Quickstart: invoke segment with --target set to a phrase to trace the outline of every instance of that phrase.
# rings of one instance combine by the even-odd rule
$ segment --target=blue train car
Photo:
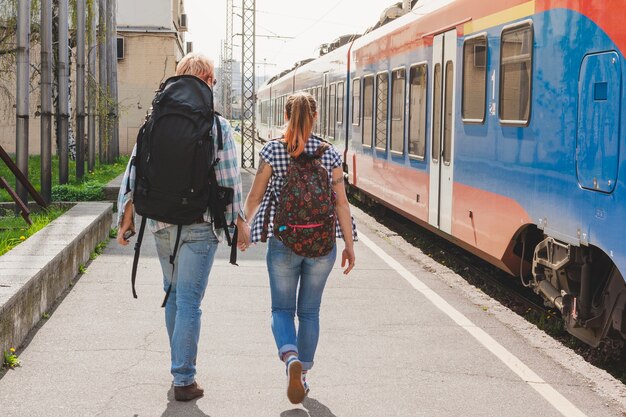
[[[626,1],[540,0],[502,0],[494,3],[477,0],[419,0],[411,12],[353,41],[340,52],[347,54],[343,80],[347,89],[341,106],[345,139],[335,140],[335,145],[344,151],[347,177],[353,187],[520,278],[562,312],[567,331],[594,347],[607,337],[622,342],[626,339],[626,287],[622,272],[626,270],[626,247],[621,240],[626,231],[624,136],[622,132],[626,38],[621,22]],[[295,72],[294,89],[308,89]],[[322,59],[307,63],[323,73]]]

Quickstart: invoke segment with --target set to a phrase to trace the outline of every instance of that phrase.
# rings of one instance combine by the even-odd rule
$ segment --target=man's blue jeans
[[[218,243],[217,238],[209,223],[200,223],[183,226],[178,250],[175,261],[174,279],[172,281],[172,266],[169,262],[169,257],[173,252],[176,238],[177,226],[173,226],[157,231],[155,235],[157,250],[163,273],[163,283],[165,291],[173,283],[171,292],[165,308],[165,318],[171,349],[171,372],[174,378],[174,386],[185,386],[191,384],[195,381],[197,349],[200,331],[202,312],[200,306],[207,286],[209,273],[213,263]]]
[[[327,256],[315,258],[307,258],[297,255],[290,249],[284,246],[280,240],[271,237],[268,244],[267,261],[271,291],[272,313],[271,324],[280,359],[285,352],[293,351],[297,353],[305,371],[313,366],[315,352],[319,337],[319,312],[323,293],[327,279],[334,265],[336,257],[336,245]],[[298,317],[298,329],[297,334],[294,320],[296,312]]]

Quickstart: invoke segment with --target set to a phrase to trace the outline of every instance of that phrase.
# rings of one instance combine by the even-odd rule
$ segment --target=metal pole
[[[224,113],[227,119],[233,119],[232,110],[232,76],[233,54],[232,56],[233,48],[233,23],[234,9],[233,0],[227,0],[226,19],[226,36],[224,46],[224,55],[223,80],[224,108]]]
[[[68,0],[59,0],[59,12],[58,19],[59,33],[58,56],[58,90],[59,112],[58,116],[59,134],[58,142],[59,144],[59,184],[67,184],[69,179],[68,159],[69,149],[68,144],[69,130],[69,53]]]
[[[113,76],[113,68],[117,58],[114,53],[116,50],[113,44],[115,40],[114,36],[115,32],[115,28],[113,25],[113,13],[115,0],[107,0],[106,11],[106,25],[107,29],[106,34],[106,48],[107,66],[106,70],[107,76],[107,96],[108,100],[107,111],[107,138],[108,140],[106,153],[107,155],[106,163],[112,163],[115,157],[114,132],[114,122],[113,85],[114,81]]]
[[[84,176],[84,154],[85,132],[85,44],[86,20],[85,12],[86,0],[76,0],[77,25],[76,80],[76,128],[77,132],[76,143],[76,178],[81,180]]]
[[[53,0],[42,0],[41,7],[41,123],[40,127],[41,131],[41,150],[40,171],[41,195],[46,203],[51,203],[52,173],[51,155],[52,131],[52,84],[53,74],[52,63],[53,55],[52,26],[52,4]]]
[[[29,84],[30,62],[29,58],[30,48],[30,16],[31,4],[30,0],[21,0],[18,6],[17,60],[16,109],[16,153],[17,165],[20,171],[28,178],[28,159],[29,119]],[[28,190],[19,181],[16,176],[16,190],[19,197],[24,203],[28,203]]]
[[[256,0],[242,0],[242,103],[241,116],[242,122],[241,126],[242,146],[241,164],[243,168],[255,168],[255,154],[254,150],[255,132],[255,33],[255,6]]]
[[[112,77],[110,85],[111,90],[113,107],[112,108],[112,126],[113,156],[114,160],[119,157],[119,112],[118,71],[117,48],[117,0],[112,0],[111,26],[112,50],[111,49],[112,59],[110,63],[112,72],[111,73]]]
[[[108,97],[107,68],[107,52],[106,35],[107,31],[106,6],[107,0],[98,0],[99,19],[98,44],[99,76],[99,117],[98,121],[99,125],[99,159],[102,164],[107,161],[108,138],[107,131]]]
[[[88,9],[88,74],[87,81],[88,103],[88,170],[91,171],[95,168],[96,160],[96,116],[97,94],[96,76],[97,56],[97,35],[96,8],[94,1],[90,1]]]

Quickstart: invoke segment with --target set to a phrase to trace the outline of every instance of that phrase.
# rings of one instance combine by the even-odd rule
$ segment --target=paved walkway
[[[293,406],[286,400],[284,368],[277,359],[269,324],[270,310],[268,281],[264,258],[266,245],[258,245],[239,257],[239,268],[228,264],[228,247],[219,250],[203,305],[203,324],[198,361],[198,380],[206,389],[205,397],[190,403],[175,403],[170,383],[168,342],[163,320],[161,274],[153,240],[148,232],[145,239],[138,274],[138,300],[132,298],[130,287],[132,245],[122,249],[113,240],[87,270],[57,309],[19,353],[24,366],[6,373],[0,381],[0,417],[142,416],[280,417],[485,416],[577,416],[610,417],[624,416],[624,407],[609,396],[620,389],[609,379],[595,374],[573,356],[445,269],[404,244],[370,218],[355,210],[363,238],[356,246],[357,267],[345,278],[338,263],[332,272],[323,303],[321,319],[322,332],[315,367],[310,376],[312,393],[301,406]]]

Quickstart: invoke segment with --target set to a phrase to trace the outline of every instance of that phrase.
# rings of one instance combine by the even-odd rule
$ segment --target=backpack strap
[[[177,234],[173,254],[170,256],[169,261],[172,266],[172,280],[169,285],[161,307],[165,307],[172,289],[174,279],[175,265],[175,260],[180,241],[181,234],[182,230],[182,225],[177,225]]]
[[[138,298],[135,288],[135,285],[137,269],[140,252],[141,245],[145,229],[146,223],[147,218],[142,216],[142,219],[136,243],[134,249],[135,252],[133,262],[131,278],[131,283],[133,296],[135,299]]]
[[[223,136],[222,131],[221,124],[219,120],[218,114],[214,115],[215,123],[218,135],[217,134],[218,146],[218,150],[223,150]]]

